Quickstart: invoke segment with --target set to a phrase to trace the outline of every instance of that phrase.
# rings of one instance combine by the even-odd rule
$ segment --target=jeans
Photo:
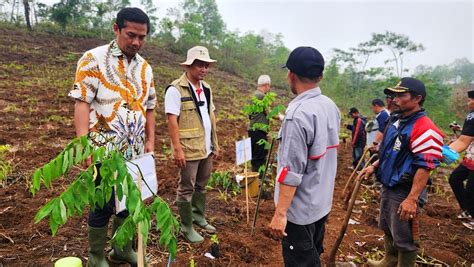
[[[352,165],[355,169],[362,156],[364,149],[364,147],[353,147],[352,154],[353,160]],[[364,167],[365,161],[364,159],[357,170],[361,170]]]

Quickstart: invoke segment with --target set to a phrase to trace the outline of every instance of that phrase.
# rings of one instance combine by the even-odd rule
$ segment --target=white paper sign
[[[251,159],[251,141],[250,137],[239,141],[236,141],[236,164],[239,165],[240,165]],[[244,156],[244,148],[245,150],[245,159]]]
[[[138,168],[139,167],[142,174],[143,175],[142,180],[141,192],[142,200],[146,199],[153,196],[153,193],[157,194],[158,186],[156,172],[155,164],[155,160],[152,153],[148,153],[135,159],[131,160],[131,162],[126,162],[128,170],[134,181],[137,185],[138,176],[140,175]],[[125,206],[126,199],[123,195],[122,201],[118,201],[117,195],[116,198],[116,214],[126,209],[126,204]]]

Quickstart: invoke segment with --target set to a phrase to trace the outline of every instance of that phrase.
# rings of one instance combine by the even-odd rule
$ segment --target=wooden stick
[[[245,138],[244,141],[244,155],[243,153],[244,159],[244,166],[245,184],[246,204],[247,223],[247,226],[249,223],[249,204],[248,187],[248,180],[247,175],[248,177],[247,170],[247,164],[246,153]]]
[[[335,266],[335,260],[336,254],[341,243],[344,237],[346,230],[347,230],[348,222],[352,213],[353,206],[355,202],[361,182],[362,182],[361,175],[359,174],[356,179],[356,184],[354,189],[352,192],[352,194],[348,209],[346,213],[346,215],[338,237],[329,255],[329,266]]]
[[[137,259],[137,263],[139,267],[144,267],[144,261],[145,249],[143,245],[143,237],[141,231],[141,221],[138,225],[138,244]],[[141,172],[138,173],[137,182],[138,188],[141,194],[142,190],[142,177]]]
[[[344,221],[342,226],[338,237],[329,255],[329,266],[335,266],[335,260],[336,254],[341,243],[344,237],[353,208],[360,187],[363,179],[362,178],[362,173],[363,172],[359,173],[356,179],[356,183],[352,192],[349,204]],[[370,163],[370,162],[376,155],[374,154],[366,163],[364,167],[365,169]]]
[[[345,194],[348,188],[350,183],[351,183],[355,173],[356,173],[361,164],[365,157],[365,156],[369,150],[369,148],[366,148],[363,153],[357,165],[354,169],[351,175],[347,181],[343,190],[343,195]]]
[[[261,200],[261,196],[264,190],[264,185],[267,172],[269,166],[271,161],[272,153],[274,145],[275,139],[276,138],[272,138],[269,153],[267,157],[264,173],[259,175],[260,179],[259,180],[260,184],[259,193],[257,199],[256,207],[253,220],[251,231],[251,236],[253,236],[255,231],[256,222],[259,210],[260,200]]]
[[[354,185],[350,185],[348,190],[347,190],[343,196],[344,198],[344,202],[343,209],[346,210],[347,210],[348,204],[350,199],[352,195],[352,193],[354,189]],[[365,164],[363,168],[365,169],[366,168],[370,165],[370,163],[376,156],[376,154],[373,154]]]

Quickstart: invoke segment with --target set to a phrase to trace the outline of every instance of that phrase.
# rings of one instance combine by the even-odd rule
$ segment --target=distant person
[[[125,158],[130,159],[147,152],[153,152],[155,145],[155,123],[154,112],[156,100],[152,69],[146,60],[137,53],[143,46],[150,29],[149,17],[141,10],[137,8],[123,8],[118,13],[113,28],[115,35],[115,39],[107,45],[101,46],[88,51],[78,61],[74,87],[68,95],[76,99],[74,111],[74,123],[77,137],[88,134],[91,141],[95,146],[114,147],[120,150]],[[95,209],[89,212],[88,225],[88,237],[89,241],[88,258],[88,266],[108,266],[104,253],[104,249],[107,242],[107,231],[110,217],[115,214],[115,199],[113,191],[112,195],[102,208],[96,204]],[[122,250],[114,244],[108,260],[116,264],[127,263],[133,266],[137,266],[137,257],[130,240]],[[113,235],[129,214],[126,210],[114,215],[113,224]],[[98,186],[101,181],[100,170],[94,184]],[[93,163],[99,168],[101,163]]]
[[[355,169],[362,156],[364,149],[366,145],[366,137],[365,126],[367,122],[367,118],[361,115],[357,108],[351,107],[348,114],[353,120],[353,125],[346,125],[346,128],[352,132],[352,140],[351,144],[353,149],[352,152],[352,168]],[[363,168],[364,164],[364,160],[360,165],[359,170]]]
[[[219,147],[217,142],[215,109],[211,87],[208,83],[202,80],[207,76],[209,69],[216,61],[210,58],[207,47],[196,46],[188,50],[186,62],[181,63],[185,70],[181,77],[171,83],[165,90],[165,111],[168,121],[168,127],[174,159],[180,170],[176,203],[179,211],[181,223],[181,230],[185,238],[192,243],[202,242],[204,238],[194,229],[193,223],[210,233],[216,233],[216,228],[207,222],[205,217],[206,195],[206,186],[212,170],[213,158],[218,155]]]
[[[251,139],[251,143],[252,159],[251,158],[252,170],[253,172],[257,172],[261,166],[265,164],[267,153],[264,144],[258,144],[259,140],[263,140],[267,141],[267,136],[268,130],[260,128],[255,128],[257,125],[269,127],[269,120],[267,117],[267,110],[262,110],[261,112],[253,113],[248,116],[250,121],[248,130],[248,134]],[[258,79],[257,84],[257,88],[252,95],[259,100],[263,100],[266,94],[270,91],[271,83],[270,77],[267,75],[261,75]]]
[[[367,144],[371,144],[375,141],[378,131],[378,124],[375,118],[373,119],[368,121],[365,127]]]
[[[393,100],[394,96],[393,93],[388,90],[387,89],[386,98],[386,108],[387,106],[386,110],[389,114],[390,115],[393,111],[394,107],[393,104]]]
[[[389,113],[385,108],[384,102],[380,99],[373,99],[372,102],[371,108],[375,115],[376,115],[375,120],[377,124],[377,128],[378,130],[376,134],[375,139],[367,144],[373,149],[373,151],[378,151],[378,146],[382,139],[385,127],[385,125],[389,117]]]
[[[426,92],[424,84],[417,79],[405,77],[394,87],[385,89],[385,93],[393,93],[393,110],[395,114],[386,126],[387,128],[379,148],[379,160],[362,171],[368,176],[375,172],[377,178],[382,184],[379,223],[379,228],[384,231],[384,237],[385,257],[380,261],[368,260],[368,266],[415,266],[419,244],[412,230],[412,221],[418,219],[417,215],[422,204],[421,196],[429,179],[430,171],[439,166],[441,157],[442,146],[444,135],[428,117],[422,106],[426,98]]]
[[[322,94],[319,84],[323,77],[324,60],[320,52],[311,47],[298,47],[290,53],[286,65],[288,72],[288,81],[291,91],[297,96],[289,103],[280,133],[280,143],[278,153],[278,173],[275,188],[275,212],[268,229],[275,238],[282,238],[283,257],[285,266],[321,266],[320,255],[323,251],[323,244],[326,220],[331,209],[337,165],[337,157],[338,137],[340,126],[340,116],[338,108],[332,100]]]
[[[469,112],[466,117],[460,136],[452,143],[448,146],[453,150],[459,153],[460,152],[466,151],[463,161],[459,165],[451,174],[449,178],[449,182],[462,211],[460,215],[456,217],[460,219],[469,219],[469,221],[462,224],[474,231],[474,220],[472,220],[474,213],[474,132],[474,85],[471,84],[471,88],[468,92],[468,104]]]

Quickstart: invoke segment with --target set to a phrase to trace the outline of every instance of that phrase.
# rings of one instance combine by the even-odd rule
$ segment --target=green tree
[[[203,38],[208,41],[209,44],[215,45],[219,45],[225,31],[225,24],[218,10],[217,4],[216,4],[215,0],[200,0],[196,11],[201,15],[202,32]]]
[[[410,40],[408,36],[401,34],[394,33],[394,32],[387,31],[384,33],[373,33],[371,40],[366,43],[367,46],[374,48],[379,47],[386,48],[393,54],[393,58],[385,61],[385,63],[394,62],[395,64],[396,76],[401,77],[406,70],[403,66],[405,56],[410,53],[413,53],[424,50],[424,46],[422,44],[418,44]]]

